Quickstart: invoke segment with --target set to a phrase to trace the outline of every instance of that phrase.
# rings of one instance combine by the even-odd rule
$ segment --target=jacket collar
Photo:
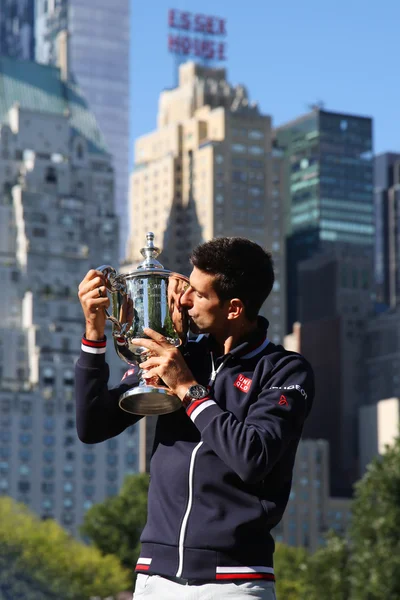
[[[239,345],[235,346],[229,353],[230,356],[246,358],[251,358],[259,353],[268,345],[269,341],[267,335],[269,324],[268,320],[262,316],[258,316],[257,323],[257,328],[242,340]],[[211,352],[215,353],[217,346],[213,337],[207,333],[208,345]]]

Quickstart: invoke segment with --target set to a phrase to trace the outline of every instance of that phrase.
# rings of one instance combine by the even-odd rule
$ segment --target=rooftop
[[[0,61],[0,123],[8,123],[8,114],[10,109],[17,104],[24,109],[45,113],[68,116],[73,132],[87,139],[89,152],[106,153],[107,149],[104,137],[79,87],[75,81],[63,81],[59,68],[24,60],[19,60],[1,56]]]

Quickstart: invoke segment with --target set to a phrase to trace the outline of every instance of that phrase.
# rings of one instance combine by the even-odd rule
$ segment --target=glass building
[[[128,232],[129,137],[129,58],[130,36],[130,0],[85,0],[36,0],[36,58],[38,62],[54,64],[58,59],[58,34],[62,31],[68,31],[69,47],[69,69],[77,80],[104,134],[109,150],[113,157],[116,177],[116,207],[120,220],[120,235],[121,243],[120,254],[124,256],[125,242]]]
[[[362,251],[372,252],[374,239],[373,159],[372,118],[362,117],[326,111],[316,107],[312,112],[277,129],[275,135],[277,145],[285,151],[285,192],[287,215],[287,230],[288,324],[289,331],[297,316],[297,269],[300,262],[334,246],[341,245],[357,246]]]
[[[375,251],[375,277],[377,297],[377,307],[379,311],[389,307],[393,308],[399,306],[400,294],[400,241],[398,236],[400,215],[400,154],[392,153],[384,153],[375,157],[374,190],[376,226]]]
[[[30,60],[34,58],[35,47],[34,42],[34,8],[35,0],[1,0],[0,7],[0,54],[21,59]]]

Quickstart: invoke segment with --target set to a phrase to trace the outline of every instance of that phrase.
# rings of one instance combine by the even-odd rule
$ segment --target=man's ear
[[[236,319],[240,317],[240,316],[244,314],[245,308],[243,303],[240,299],[236,298],[229,300],[228,314],[227,317],[230,320]]]

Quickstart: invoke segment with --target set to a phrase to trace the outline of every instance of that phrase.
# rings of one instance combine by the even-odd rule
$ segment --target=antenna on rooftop
[[[308,104],[307,107],[310,110],[321,110],[325,108],[325,102],[321,100],[317,100],[316,102]]]

